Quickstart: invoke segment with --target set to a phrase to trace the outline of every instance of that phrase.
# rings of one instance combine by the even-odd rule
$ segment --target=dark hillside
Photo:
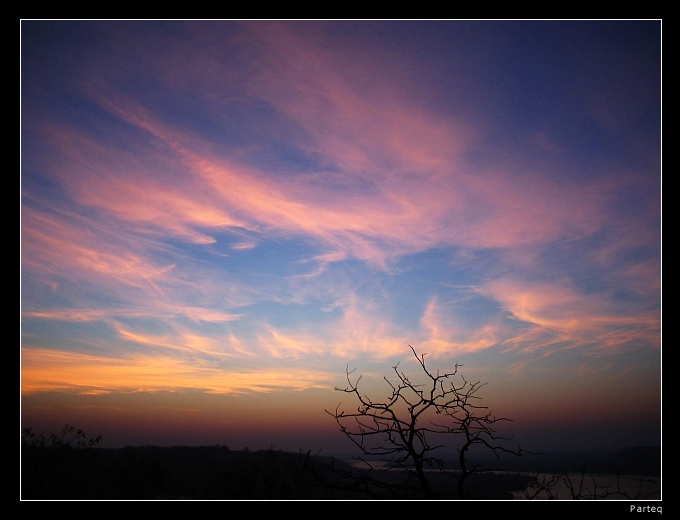
[[[120,449],[104,449],[93,447],[72,448],[67,445],[47,446],[33,444],[21,449],[21,499],[26,500],[42,499],[91,500],[269,500],[421,499],[420,491],[403,485],[405,472],[374,470],[360,478],[358,469],[334,458],[302,452],[298,453],[272,450],[248,451],[233,451],[225,446],[128,447]],[[474,474],[465,482],[471,497],[488,500],[513,498],[511,492],[523,490],[531,479],[528,474],[544,473],[555,474],[579,471],[599,473],[660,476],[661,447],[637,447],[608,453],[529,454],[500,462],[494,459],[476,461],[485,469],[503,471]],[[440,498],[456,499],[456,472],[432,472],[429,477]],[[455,468],[455,462],[446,467]]]
[[[149,447],[113,449],[92,448],[84,450],[44,447],[26,447],[22,448],[21,475],[21,499],[26,500],[38,499],[67,500],[324,500],[353,499],[422,498],[417,491],[407,491],[400,485],[405,473],[377,471],[370,474],[378,483],[370,483],[366,478],[357,478],[357,471],[345,463],[326,456],[270,450],[252,451],[232,451],[225,447]],[[486,499],[506,499],[511,497],[510,490],[523,488],[528,482],[527,477],[480,475],[470,480],[478,497]],[[443,491],[442,498],[455,498],[455,475],[432,473],[433,483]],[[382,486],[386,482],[394,486]]]
[[[315,483],[314,474],[323,474],[330,467],[331,459],[303,453],[295,453],[267,450],[252,452],[230,450],[226,447],[158,447],[151,446],[108,449],[75,450],[52,448],[22,448],[22,499],[85,499],[144,500],[167,499],[301,499],[313,497],[332,498],[332,494]]]

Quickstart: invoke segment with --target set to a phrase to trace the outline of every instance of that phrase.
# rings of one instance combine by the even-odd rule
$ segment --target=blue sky
[[[408,345],[427,355],[428,367],[447,369],[460,362],[465,378],[486,381],[484,403],[514,421],[509,427],[516,437],[543,447],[661,444],[661,21],[70,21],[22,20],[21,29],[21,424],[49,430],[67,423],[102,435],[108,444],[228,444],[233,446],[334,449],[345,441],[326,412],[348,397],[332,390],[345,382],[345,367],[357,368],[372,396],[386,391],[380,380],[395,364],[417,370]]]

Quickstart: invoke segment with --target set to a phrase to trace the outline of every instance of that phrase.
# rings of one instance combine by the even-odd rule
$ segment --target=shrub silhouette
[[[97,450],[93,449],[102,441],[101,434],[93,438],[87,436],[83,430],[66,425],[59,434],[54,433],[48,436],[42,433],[38,434],[30,428],[24,428],[22,432],[21,473],[21,493],[23,498],[36,499],[63,498],[75,489],[87,493],[92,482],[92,477],[97,471]]]

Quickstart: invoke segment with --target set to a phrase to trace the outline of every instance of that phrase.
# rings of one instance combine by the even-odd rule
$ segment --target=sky
[[[229,448],[352,451],[329,411],[357,408],[351,395],[334,390],[361,375],[360,389],[375,401],[387,397],[395,366],[416,378],[422,373],[408,345],[425,355],[427,369],[446,371],[459,364],[459,377],[486,383],[479,395],[493,413],[510,419],[499,430],[524,448],[554,450],[661,445],[661,20],[453,20],[249,20],[21,20],[20,75],[20,424],[50,434],[68,424],[103,437],[103,446],[226,444]]]

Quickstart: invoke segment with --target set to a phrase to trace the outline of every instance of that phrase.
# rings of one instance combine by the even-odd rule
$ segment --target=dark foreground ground
[[[375,499],[427,499],[418,489],[403,484],[405,471],[374,471],[359,475],[358,470],[339,460],[310,453],[295,453],[273,450],[251,451],[233,451],[226,447],[128,447],[120,449],[89,448],[85,449],[42,447],[22,447],[21,458],[21,500],[352,500]],[[537,456],[518,460],[501,474],[491,472],[472,475],[465,482],[466,497],[482,500],[505,500],[514,498],[512,492],[524,489],[534,478],[526,473],[573,471],[575,459],[563,457],[542,458]],[[616,471],[639,474],[660,475],[660,448],[638,448],[607,457],[589,457],[590,471]],[[456,473],[430,472],[428,480],[440,499],[458,499]]]

